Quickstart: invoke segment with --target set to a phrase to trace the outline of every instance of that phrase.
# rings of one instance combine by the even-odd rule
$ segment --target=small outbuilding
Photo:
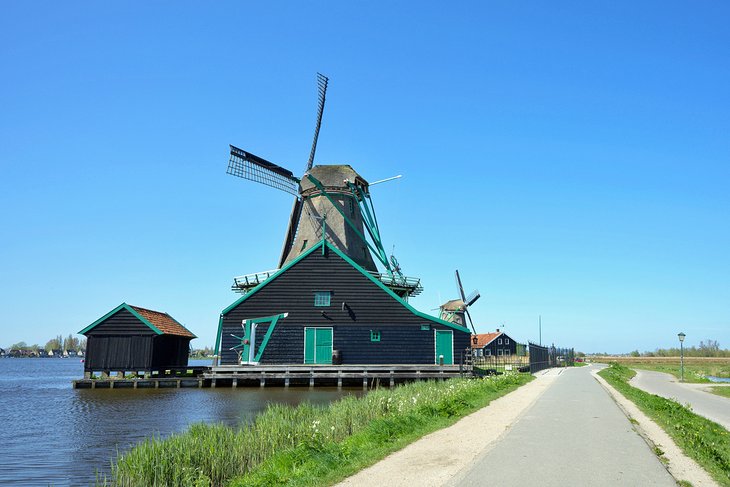
[[[505,333],[497,329],[496,332],[472,335],[472,353],[476,356],[511,356],[517,354],[519,344],[513,339]]]
[[[93,371],[146,371],[161,370],[188,366],[189,342],[196,336],[168,314],[123,303],[78,333],[87,336],[87,346],[84,369],[87,374]]]

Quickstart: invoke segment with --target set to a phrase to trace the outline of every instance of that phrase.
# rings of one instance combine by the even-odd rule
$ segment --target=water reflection
[[[360,393],[356,389],[339,391],[335,388],[292,388],[287,390],[279,388],[199,389],[115,389],[109,390],[71,389],[71,380],[82,377],[83,365],[74,359],[0,359],[0,422],[3,426],[3,460],[0,464],[0,485],[86,485],[94,483],[96,468],[106,473],[118,448],[121,452],[152,434],[164,436],[182,431],[194,422],[221,422],[228,425],[237,425],[249,421],[268,404],[275,402],[294,405],[306,401],[317,404],[326,404],[347,394]]]

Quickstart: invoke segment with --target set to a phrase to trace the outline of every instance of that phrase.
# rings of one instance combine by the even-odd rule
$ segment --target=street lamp
[[[683,355],[683,342],[686,336],[683,332],[679,332],[678,336],[680,343],[680,349],[681,371],[681,382],[684,382],[684,376]]]

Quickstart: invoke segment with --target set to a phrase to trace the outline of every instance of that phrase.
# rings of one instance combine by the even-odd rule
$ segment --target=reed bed
[[[275,468],[290,468],[294,457],[294,463],[305,463],[307,455],[340,447],[358,433],[370,431],[367,441],[378,443],[364,447],[372,451],[400,436],[418,436],[436,428],[438,418],[456,418],[475,409],[529,381],[533,377],[523,374],[509,374],[481,379],[453,379],[445,381],[416,382],[389,389],[375,390],[360,398],[350,396],[325,406],[301,405],[294,407],[273,403],[251,423],[234,428],[219,424],[194,424],[187,431],[167,438],[149,438],[119,456],[112,465],[110,478],[101,480],[101,485],[132,486],[222,486],[237,478],[256,478],[256,470],[266,461],[269,469],[283,454],[288,459],[285,466]],[[289,483],[285,481],[251,481],[246,484]],[[372,457],[361,461],[372,463]]]

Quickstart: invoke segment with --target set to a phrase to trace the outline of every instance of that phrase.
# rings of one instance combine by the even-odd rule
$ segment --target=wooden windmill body
[[[231,145],[228,169],[229,174],[260,183],[291,194],[295,197],[279,261],[278,269],[290,263],[320,241],[325,240],[365,270],[376,277],[399,296],[405,298],[419,294],[423,290],[419,279],[407,277],[402,274],[396,258],[385,253],[367,181],[348,165],[313,165],[325,102],[328,78],[318,73],[319,98],[317,119],[314,138],[305,172],[301,178],[294,176],[293,172],[242,149]],[[233,290],[244,294],[271,276],[274,270],[234,278]],[[379,271],[376,262],[380,264],[384,272]]]

